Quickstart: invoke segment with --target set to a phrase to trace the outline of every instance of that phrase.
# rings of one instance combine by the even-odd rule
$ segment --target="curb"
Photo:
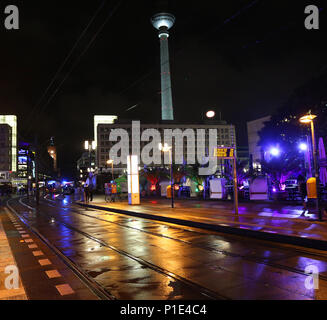
[[[327,241],[307,238],[303,238],[299,237],[267,232],[257,231],[246,229],[236,228],[228,226],[216,225],[200,222],[191,221],[175,218],[161,216],[137,212],[124,210],[113,208],[108,208],[95,205],[86,204],[75,202],[80,206],[103,210],[111,212],[153,220],[161,221],[175,224],[180,225],[192,227],[224,233],[264,240],[275,242],[282,243],[290,244],[299,246],[327,251]]]

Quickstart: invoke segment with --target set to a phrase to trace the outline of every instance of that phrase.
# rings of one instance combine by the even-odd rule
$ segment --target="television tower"
[[[161,74],[161,116],[162,120],[174,120],[173,108],[172,99],[171,82],[168,44],[169,30],[174,24],[175,18],[172,14],[168,13],[159,13],[154,15],[151,19],[152,25],[158,30],[159,30],[158,34],[160,41],[160,52]]]
[[[53,169],[56,173],[58,171],[57,164],[57,153],[56,146],[54,144],[54,139],[52,136],[50,139],[50,144],[47,149],[50,156],[53,160]]]

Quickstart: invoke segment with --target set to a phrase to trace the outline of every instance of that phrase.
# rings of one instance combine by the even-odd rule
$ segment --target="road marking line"
[[[55,286],[58,291],[62,296],[72,294],[74,293],[74,290],[67,284],[61,284],[63,285],[59,285]]]
[[[47,273],[48,278],[53,279],[51,278],[56,278],[61,277],[61,274],[56,270],[48,270],[50,271],[45,271],[46,275]]]
[[[34,249],[39,247],[35,244],[30,244],[32,245],[28,245],[29,249]]]
[[[38,261],[41,266],[43,266],[50,265],[51,263],[49,259],[41,259],[39,260]]]
[[[21,230],[17,231],[21,234],[23,234],[27,232],[23,230],[24,231],[19,231]]]
[[[32,251],[33,255],[36,256],[40,256],[45,254],[41,251]]]
[[[22,234],[21,236],[24,238],[28,238],[29,236],[29,234]]]
[[[30,243],[34,241],[31,239],[25,239],[26,244],[27,243]]]

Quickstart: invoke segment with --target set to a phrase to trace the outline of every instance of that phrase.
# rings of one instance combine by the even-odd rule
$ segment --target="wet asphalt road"
[[[249,299],[327,299],[327,252],[271,243],[258,240],[234,236],[143,219],[99,210],[87,209],[72,204],[68,198],[63,201],[42,200],[37,210],[30,209],[36,205],[25,198],[19,200],[11,200],[10,204],[22,217],[80,268],[117,299]],[[319,290],[305,288],[306,275],[303,270],[309,265],[315,265],[320,269]]]

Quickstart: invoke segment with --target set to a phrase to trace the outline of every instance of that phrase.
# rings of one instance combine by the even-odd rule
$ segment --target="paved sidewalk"
[[[180,200],[176,200],[175,204],[175,208],[171,209],[171,203],[169,199],[157,199],[153,200],[141,199],[141,205],[131,206],[125,201],[121,201],[113,203],[106,203],[103,196],[95,196],[93,200],[89,205],[112,210],[118,212],[176,223],[187,225],[203,227],[219,231],[257,237],[267,238],[267,240],[274,240],[279,237],[277,240],[298,244],[302,243],[307,246],[327,250],[327,221],[320,222],[315,220],[316,216],[311,214],[302,215],[302,206],[287,205],[272,203],[240,203],[239,212],[237,217],[233,212],[233,206],[232,202],[210,201]],[[309,241],[314,243],[312,246]]]
[[[6,289],[5,282],[6,278],[11,275],[5,273],[5,268],[8,266],[16,266],[16,262],[14,258],[5,232],[3,227],[2,220],[4,217],[4,209],[0,207],[0,266],[0,300],[25,300],[27,299],[25,291],[20,279],[19,280],[19,285],[18,289]]]

